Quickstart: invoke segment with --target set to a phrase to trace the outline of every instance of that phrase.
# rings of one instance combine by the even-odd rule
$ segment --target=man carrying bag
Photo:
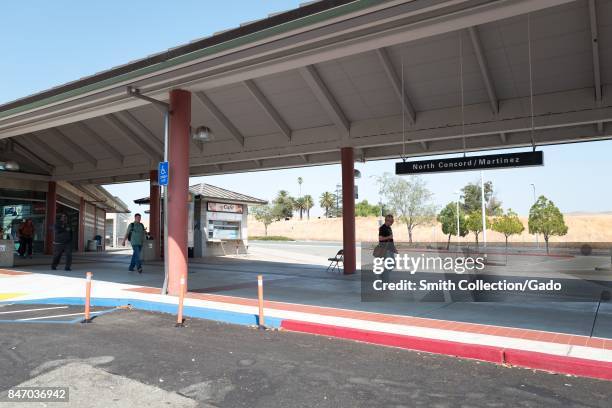
[[[133,272],[135,267],[136,267],[139,273],[142,273],[141,252],[146,230],[141,222],[141,214],[135,214],[134,222],[130,223],[126,232],[126,234],[123,240],[124,247],[128,240],[132,246],[133,252],[128,270]]]

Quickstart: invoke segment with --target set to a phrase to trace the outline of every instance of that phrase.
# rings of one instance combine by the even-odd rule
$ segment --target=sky
[[[297,7],[301,1],[279,0],[227,0],[222,2],[185,0],[179,2],[109,0],[102,2],[91,2],[67,0],[53,2],[24,0],[17,2],[3,2],[0,19],[0,76],[0,104],[128,62],[238,25],[244,22],[265,17],[269,14]],[[553,201],[564,212],[597,212],[612,211],[612,191],[609,187],[610,161],[612,141],[543,147],[544,167],[485,171],[485,180],[493,181],[494,189],[504,208],[511,208],[521,214],[526,214],[533,200],[532,182],[538,195],[543,194]],[[303,177],[302,194],[312,194],[318,205],[318,197],[325,191],[334,191],[341,178],[340,165],[323,166],[192,178],[190,184],[204,182],[271,201],[280,189],[285,189],[295,196],[299,194],[297,178]],[[454,193],[469,182],[479,182],[479,171],[423,175],[434,196],[434,203],[440,207],[456,199]],[[375,177],[387,172],[393,173],[396,159],[358,163],[354,166],[362,172],[362,178],[356,181],[360,199],[375,203],[380,200]],[[133,199],[148,196],[148,182],[106,186],[111,193],[123,199],[134,213],[147,209],[132,203]],[[317,205],[310,214],[319,217],[323,211]],[[271,175],[275,183],[269,182]]]

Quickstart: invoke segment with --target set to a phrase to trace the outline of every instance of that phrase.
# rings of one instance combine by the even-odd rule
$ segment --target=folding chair
[[[102,236],[98,235],[97,234],[94,238],[96,242],[96,251],[98,252],[103,251]]]
[[[334,257],[328,258],[328,261],[330,261],[330,264],[326,270],[327,273],[331,268],[332,273],[336,269],[339,273],[340,271],[340,266],[341,262],[343,265],[343,251],[341,248]]]

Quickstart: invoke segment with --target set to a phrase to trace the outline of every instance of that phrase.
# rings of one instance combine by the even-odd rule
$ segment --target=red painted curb
[[[612,363],[529,351],[489,346],[410,336],[337,326],[291,320],[282,320],[281,328],[291,331],[327,336],[407,349],[479,360],[500,364],[506,364],[520,367],[607,380],[612,380]]]
[[[536,352],[512,349],[507,349],[504,351],[505,357],[505,362],[510,365],[542,370],[565,374],[595,378],[607,380],[612,380],[612,363],[600,361],[583,359],[574,357],[554,355]]]
[[[471,344],[409,336],[336,326],[289,320],[283,320],[281,323],[281,328],[288,330],[355,340],[370,343],[448,355],[491,362],[500,363],[503,358],[503,349],[496,347]]]

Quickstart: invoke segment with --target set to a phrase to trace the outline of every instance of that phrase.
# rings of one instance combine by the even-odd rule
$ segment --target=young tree
[[[473,233],[475,237],[476,246],[478,247],[479,243],[479,235],[483,230],[482,215],[480,211],[475,211],[468,214],[466,218],[466,227],[468,231]],[[489,223],[487,220],[487,226]]]
[[[457,218],[459,218],[459,233],[462,238],[467,235],[469,231],[466,227],[466,222],[465,215],[460,207],[458,215],[456,202],[450,202],[440,212],[437,217],[437,221],[440,222],[443,233],[448,236],[447,247],[447,251],[450,247],[451,237],[457,234]]]
[[[463,209],[467,215],[473,212],[481,212],[482,192],[480,182],[476,182],[474,183],[469,183],[461,189],[463,202]],[[485,209],[486,215],[493,216],[500,215],[501,207],[501,202],[495,196],[493,190],[493,185],[491,181],[484,182]]]
[[[314,200],[312,196],[310,195],[306,195],[303,197],[304,201],[305,210],[307,214],[307,215],[308,220],[310,216],[309,214],[311,209],[314,205]]]
[[[503,234],[505,237],[506,254],[508,249],[508,238],[512,235],[520,234],[524,231],[525,227],[520,220],[517,214],[510,209],[508,209],[506,213],[494,218],[491,227],[492,230]]]
[[[306,209],[306,202],[304,198],[305,197],[300,197],[294,200],[294,207],[296,211],[299,211],[300,220],[304,219],[303,218],[303,214]]]
[[[379,216],[381,212],[380,206],[376,205],[369,204],[368,200],[363,200],[355,204],[355,215],[362,217],[375,216]]]
[[[264,225],[265,232],[265,236],[267,236],[267,229],[270,224],[276,220],[276,215],[275,215],[273,206],[269,204],[265,204],[267,205],[262,205],[253,207],[251,211],[254,216],[256,220],[262,222]]]
[[[549,253],[549,238],[552,236],[562,236],[567,234],[568,228],[564,221],[563,215],[553,202],[542,195],[538,199],[535,204],[531,207],[528,222],[529,233],[534,234],[543,234],[546,245],[546,252]]]
[[[289,194],[286,190],[280,190],[277,195],[273,202],[274,208],[274,213],[277,219],[282,219],[291,218],[293,215],[294,204],[294,200]]]
[[[386,172],[382,177],[376,177],[379,184],[379,193],[386,198],[387,204],[398,217],[398,221],[406,224],[409,237],[409,242],[413,243],[413,231],[417,226],[431,223],[435,218],[435,207],[432,202],[433,194],[427,189],[426,184],[423,179],[417,176],[410,176],[406,178],[395,177]]]
[[[336,202],[336,198],[334,194],[330,192],[324,192],[320,197],[319,203],[321,207],[325,209],[325,217],[328,218],[330,214],[330,209],[334,208]]]

